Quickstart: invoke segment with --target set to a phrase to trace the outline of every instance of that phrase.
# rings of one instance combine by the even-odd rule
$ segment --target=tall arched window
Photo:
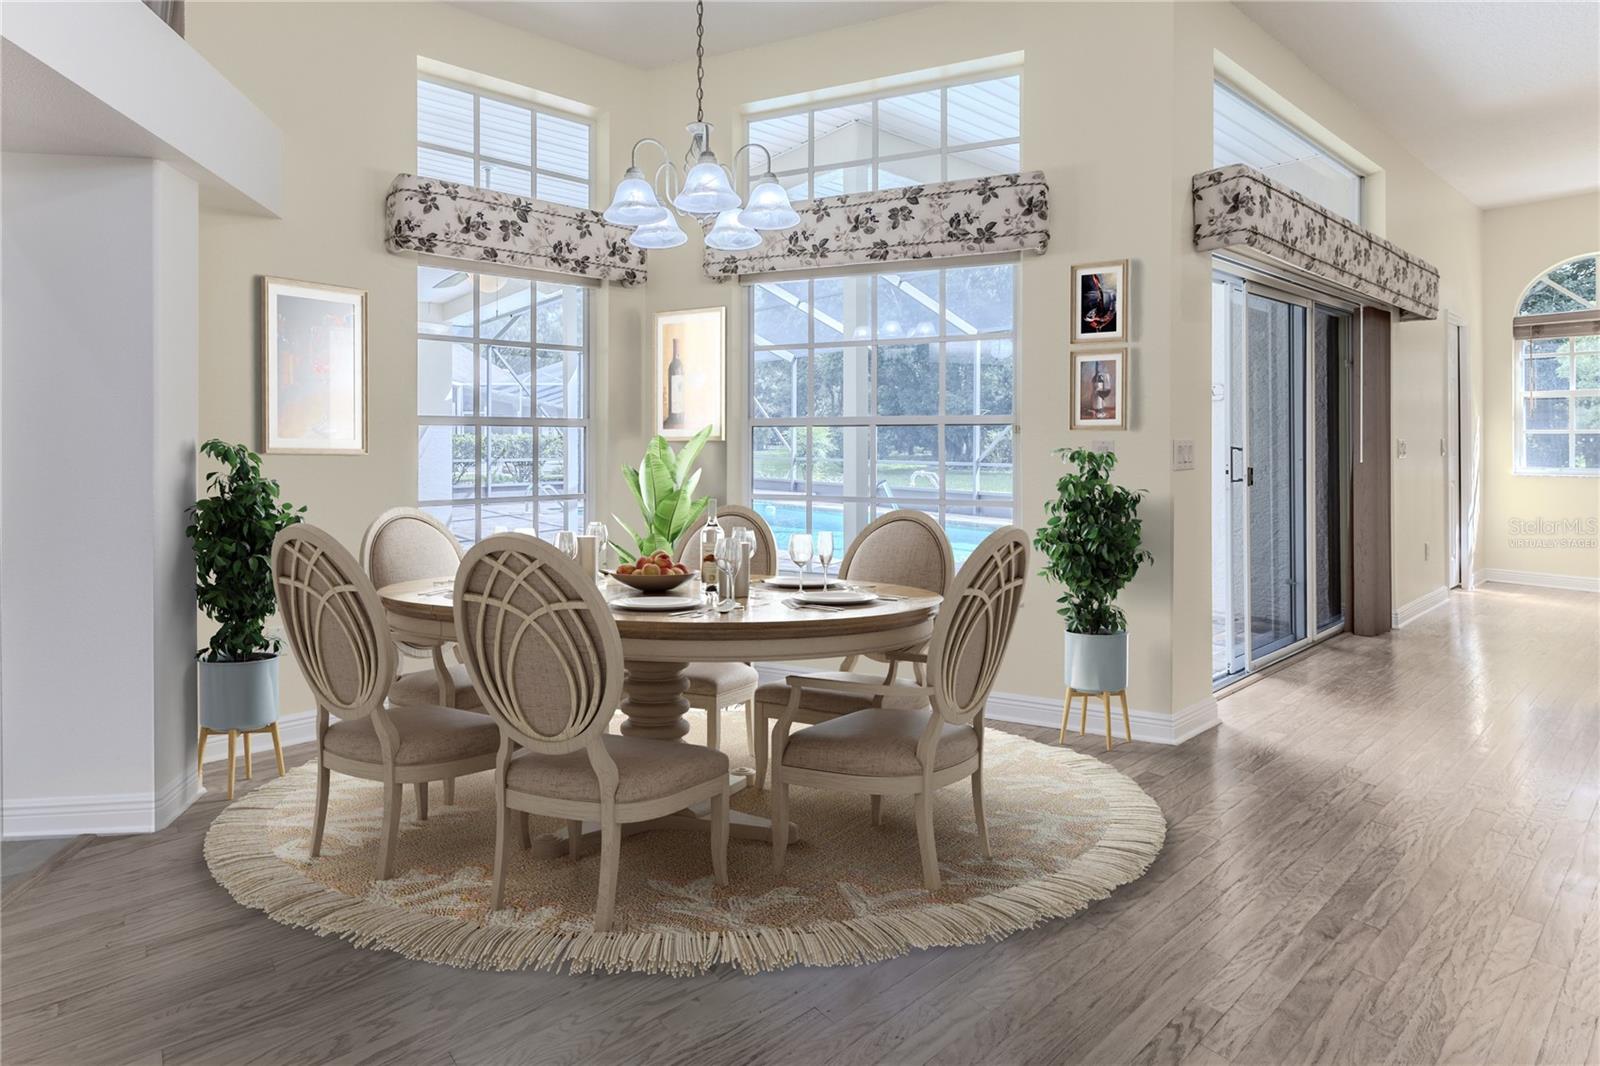
[[[1596,296],[1596,253],[1565,260],[1537,277],[1523,293],[1513,325],[1517,348],[1514,391],[1518,398],[1514,466],[1520,474],[1600,476],[1600,316]]]

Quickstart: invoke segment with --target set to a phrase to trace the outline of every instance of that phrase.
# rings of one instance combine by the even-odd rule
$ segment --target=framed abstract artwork
[[[1071,353],[1070,428],[1074,430],[1087,429],[1123,430],[1129,428],[1128,383],[1129,352],[1127,348],[1116,349],[1075,351]]]
[[[1131,311],[1128,259],[1113,262],[1078,265],[1072,268],[1072,302],[1073,316],[1072,339],[1074,343],[1097,342],[1125,342],[1130,339],[1128,327]]]
[[[654,406],[653,429],[668,440],[686,440],[708,424],[713,428],[709,440],[725,440],[725,366],[726,308],[716,307],[655,314]]]
[[[262,449],[263,453],[364,454],[367,449],[367,387],[366,291],[272,277],[262,277],[261,282],[262,358]]]

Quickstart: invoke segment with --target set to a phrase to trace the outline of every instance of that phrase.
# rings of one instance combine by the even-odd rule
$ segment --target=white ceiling
[[[691,60],[695,54],[695,4],[684,0],[555,2],[542,0],[451,0],[455,5],[488,18],[640,68],[654,68]],[[706,5],[705,44],[708,55],[723,53],[876,19],[925,5],[914,0],[880,0],[873,2],[785,2],[775,0],[713,0]]]
[[[1478,205],[1492,207],[1590,190],[1600,186],[1600,5],[1586,2],[1285,2],[1281,0],[1239,0],[1237,7],[1403,143],[1426,165]]]

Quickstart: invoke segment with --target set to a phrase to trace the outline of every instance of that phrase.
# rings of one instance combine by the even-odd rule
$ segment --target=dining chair
[[[684,672],[689,682],[685,696],[691,706],[705,711],[707,722],[707,746],[720,749],[720,728],[722,713],[728,707],[744,704],[747,742],[753,755],[757,748],[753,704],[760,676],[751,664],[734,662],[728,663],[694,662]],[[725,531],[747,527],[755,532],[756,545],[751,567],[751,575],[776,574],[779,555],[775,538],[768,523],[754,509],[727,504],[718,509],[717,516]],[[699,567],[699,536],[704,524],[704,519],[694,525],[680,542],[677,560],[686,566]]]
[[[899,508],[882,515],[866,526],[847,548],[838,569],[841,580],[917,587],[943,595],[954,574],[954,554],[944,530],[925,512]],[[911,648],[906,656],[896,652],[847,656],[836,671],[811,675],[844,681],[889,686],[897,684],[900,662],[910,661],[917,685],[923,681],[920,653],[926,649]],[[764,786],[769,727],[788,703],[790,692],[785,682],[771,682],[757,687],[750,711],[756,789]],[[841,691],[817,692],[797,712],[796,722],[814,724],[884,702]],[[887,667],[880,675],[858,670],[862,657]],[[885,695],[891,707],[905,702],[905,694],[896,692]]]
[[[393,876],[405,783],[415,785],[418,821],[427,819],[427,784],[493,768],[499,740],[496,724],[484,714],[441,706],[392,706],[386,701],[394,679],[396,650],[376,587],[348,550],[322,528],[300,522],[281,531],[273,541],[271,564],[278,611],[290,648],[316,698],[318,767],[316,805],[310,854],[319,857],[324,836],[331,772],[383,783],[383,827],[377,874],[379,880]]]
[[[454,599],[458,645],[500,737],[495,764],[496,839],[492,908],[498,910],[503,902],[510,811],[519,812],[519,838],[526,847],[528,814],[565,819],[571,857],[576,860],[585,818],[600,824],[601,858],[594,929],[605,932],[612,924],[623,825],[670,815],[705,800],[710,800],[712,865],[716,884],[726,884],[729,784],[727,755],[699,745],[610,734],[606,730],[620,697],[624,659],[618,627],[601,592],[552,545],[515,532],[487,537],[468,552],[456,579]]]
[[[461,544],[447,526],[425,511],[410,507],[395,507],[380,514],[364,532],[359,551],[360,562],[378,589],[399,582],[432,578],[453,580],[462,556]],[[434,670],[399,673],[389,698],[394,705],[441,705],[475,709],[482,706],[460,661],[449,662],[444,646],[427,647],[401,643],[402,655],[433,660]]]
[[[1029,540],[1022,529],[1007,525],[987,537],[967,560],[944,599],[926,653],[905,653],[925,663],[926,684],[917,685],[920,706],[872,706],[789,733],[789,728],[812,695],[876,699],[904,687],[797,674],[785,680],[790,695],[772,738],[772,824],[786,824],[791,785],[869,793],[873,825],[880,824],[883,795],[913,794],[924,887],[933,892],[941,886],[932,818],[933,792],[970,776],[979,847],[985,860],[990,856],[982,793],[983,709],[1007,648],[1027,574]],[[774,834],[774,871],[782,871],[788,834]]]

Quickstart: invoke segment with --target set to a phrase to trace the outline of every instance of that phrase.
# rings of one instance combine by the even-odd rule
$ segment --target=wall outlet
[[[1172,440],[1172,464],[1171,469],[1175,471],[1195,469],[1195,446],[1193,440]]]
[[[1408,451],[1407,443],[1405,439],[1397,439],[1396,448],[1396,457],[1402,459],[1407,457]]]

